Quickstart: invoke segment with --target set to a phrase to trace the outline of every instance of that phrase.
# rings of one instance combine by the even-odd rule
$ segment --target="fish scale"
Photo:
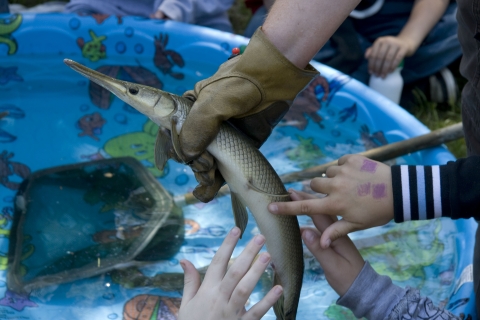
[[[250,142],[248,141],[232,128],[226,125],[224,125],[217,136],[216,142],[220,144],[220,149],[227,154],[232,156],[235,162],[239,163],[243,166],[245,166],[245,174],[251,179],[255,179],[255,184],[258,188],[267,193],[280,195],[288,194],[282,182],[270,164],[258,150],[254,148]],[[265,166],[268,166],[270,170],[265,170]]]

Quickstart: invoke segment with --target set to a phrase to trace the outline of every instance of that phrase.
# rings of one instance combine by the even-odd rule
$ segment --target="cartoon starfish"
[[[101,59],[106,58],[106,47],[102,42],[108,37],[104,36],[97,36],[93,30],[89,30],[89,34],[92,40],[87,42],[80,36],[77,40],[77,44],[82,50],[82,55],[90,60],[90,61],[95,62]]]
[[[14,66],[15,67],[8,67],[4,68],[0,67],[0,85],[5,85],[10,81],[14,81],[23,82],[23,78],[17,74],[18,67]]]
[[[32,301],[30,301],[28,295],[24,295],[20,294],[7,290],[4,298],[0,299],[0,305],[3,306],[7,306],[13,308],[14,310],[21,311],[26,307],[38,307],[38,305]]]

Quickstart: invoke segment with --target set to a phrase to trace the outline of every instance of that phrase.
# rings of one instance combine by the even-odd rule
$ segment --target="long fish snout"
[[[134,108],[148,117],[157,124],[166,127],[170,127],[170,117],[175,111],[175,104],[169,93],[155,88],[113,78],[91,69],[70,59],[64,59],[64,63],[74,70],[107,90]]]

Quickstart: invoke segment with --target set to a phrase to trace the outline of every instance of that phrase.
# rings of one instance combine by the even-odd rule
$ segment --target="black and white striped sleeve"
[[[460,159],[454,162],[449,162],[445,165],[421,166],[411,166],[407,165],[391,166],[394,203],[394,216],[395,222],[400,222],[412,220],[423,220],[444,217],[449,217],[453,219],[474,217],[480,219],[480,156],[474,156],[464,159]]]

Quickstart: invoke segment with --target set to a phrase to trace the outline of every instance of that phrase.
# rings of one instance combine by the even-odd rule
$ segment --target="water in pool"
[[[127,30],[129,21],[125,19],[123,29],[115,37],[126,37],[123,46],[112,36],[105,41],[107,50],[134,52],[138,54],[112,55],[107,59],[87,55],[79,49],[73,54],[0,56],[0,67],[10,71],[10,77],[0,84],[0,110],[10,113],[0,121],[0,141],[3,145],[0,160],[0,199],[3,203],[0,248],[0,298],[0,319],[139,319],[173,319],[181,297],[182,280],[179,259],[190,259],[198,269],[208,266],[217,249],[234,223],[229,197],[218,198],[210,203],[192,205],[181,208],[184,239],[177,251],[165,258],[120,270],[114,270],[69,282],[37,287],[27,292],[14,292],[7,288],[6,272],[15,195],[20,187],[20,181],[33,172],[63,165],[122,157],[134,157],[173,197],[193,190],[196,184],[191,169],[170,160],[164,171],[155,169],[153,157],[157,126],[117,98],[95,86],[63,64],[63,58],[70,58],[95,69],[122,79],[159,87],[176,94],[182,93],[200,79],[212,74],[217,65],[182,54],[181,48],[163,56],[171,66],[161,69],[152,57],[158,56],[153,45],[156,41],[165,41],[156,31],[135,42]],[[385,130],[388,122],[377,124],[364,103],[343,89],[353,80],[329,68],[298,98],[295,105],[261,149],[279,174],[287,173],[330,161],[346,153],[353,153],[405,138],[399,130]],[[397,285],[418,287],[437,304],[447,305],[454,290],[458,255],[456,241],[459,226],[450,220],[437,220],[433,222],[417,222],[386,226],[351,234],[364,256],[378,272],[391,276]],[[114,219],[115,206],[105,207],[109,202],[98,198],[93,212],[79,206],[61,206],[63,211],[40,212],[32,219],[43,228],[31,225],[24,228],[23,250],[17,266],[25,276],[42,267],[34,257],[53,248],[36,247],[35,243],[76,242],[71,239],[52,239],[47,216],[43,222],[42,214],[58,217],[57,227],[66,233],[81,228],[83,238],[93,239],[102,220],[89,224],[85,217],[101,216],[103,210]],[[322,268],[304,247],[305,270],[298,319],[354,319],[353,314],[334,304],[338,297],[326,282]],[[247,308],[257,302],[271,286],[271,270],[267,271],[251,297]],[[234,258],[259,230],[250,214],[245,234],[234,253]],[[415,154],[394,160],[398,163],[416,163],[423,158]],[[287,186],[308,191],[308,182],[299,182]],[[88,28],[78,29],[86,40],[90,37]],[[299,217],[300,225],[311,225],[311,219]],[[44,196],[45,202],[55,198],[51,189]],[[175,37],[171,35],[168,46],[175,48]],[[264,319],[275,319],[271,310]],[[110,237],[121,237],[116,231]],[[84,25],[86,17],[78,18]]]

